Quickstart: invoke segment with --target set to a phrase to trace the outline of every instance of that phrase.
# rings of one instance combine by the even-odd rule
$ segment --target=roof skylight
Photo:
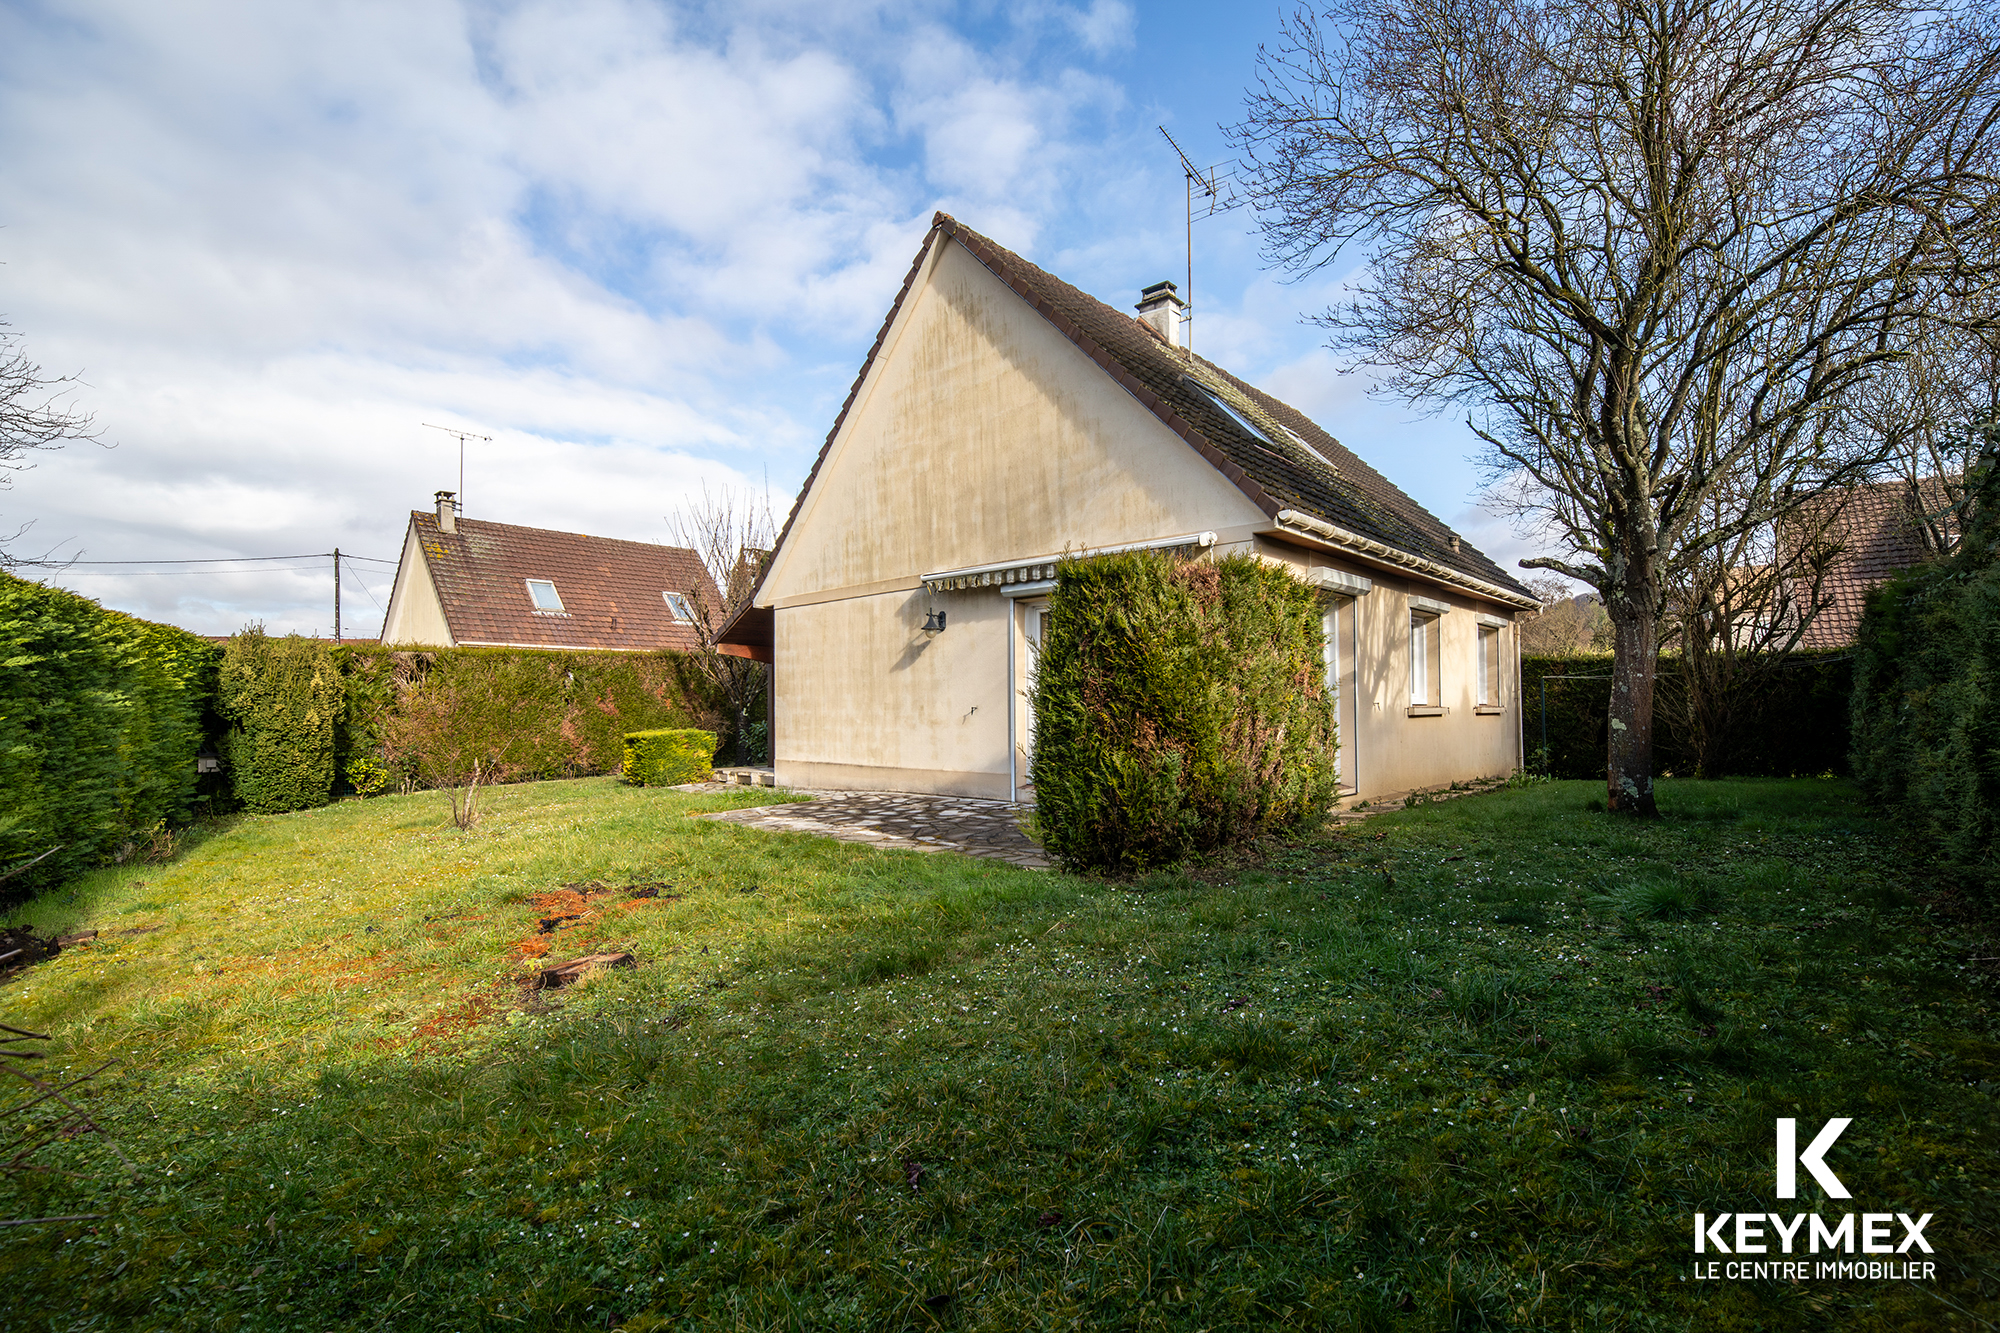
[[[1210,403],[1253,437],[1275,448],[1283,447],[1268,431],[1205,384],[1191,376],[1183,376],[1183,381]]]
[[[563,612],[565,608],[555,586],[551,580],[527,579],[525,583],[532,604],[535,610],[549,612]]]
[[[694,619],[692,609],[686,597],[679,593],[663,591],[662,595],[672,618],[676,621],[684,623],[692,623]]]

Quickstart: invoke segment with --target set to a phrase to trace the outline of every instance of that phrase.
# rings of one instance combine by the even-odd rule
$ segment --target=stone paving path
[[[996,800],[872,792],[800,792],[814,797],[810,802],[725,811],[698,817],[760,828],[811,833],[847,841],[922,851],[952,850],[1006,861],[1025,868],[1046,869],[1052,864],[1022,830],[1019,822],[1029,808]]]
[[[1052,863],[1022,829],[1020,822],[1031,807],[993,800],[880,792],[800,791],[814,798],[809,802],[740,809],[698,816],[758,828],[809,833],[852,842],[922,851],[953,850],[1035,869],[1051,868]],[[1362,822],[1374,814],[1403,809],[1409,797],[1425,802],[1452,800],[1505,785],[1495,778],[1466,783],[1458,790],[1440,789],[1382,794],[1367,801],[1364,808],[1335,809],[1329,819],[1335,826]],[[698,791],[727,789],[723,783],[690,784],[680,790]]]

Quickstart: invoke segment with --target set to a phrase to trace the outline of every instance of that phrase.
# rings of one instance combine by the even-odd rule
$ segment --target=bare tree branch
[[[78,381],[75,376],[48,376],[19,350],[16,341],[22,336],[0,321],[0,489],[11,488],[14,474],[33,466],[29,454],[61,447],[64,443],[97,438],[91,415],[67,405],[65,398]],[[16,561],[7,553],[7,543],[23,535],[24,528],[0,538],[0,568],[10,568]]]
[[[769,687],[769,674],[765,664],[720,652],[720,634],[739,610],[750,600],[775,543],[777,527],[768,494],[709,489],[704,483],[699,499],[691,499],[665,518],[674,543],[692,549],[711,575],[715,589],[695,588],[684,590],[699,645],[697,665],[727,712],[737,762],[754,762],[762,725],[751,715]]]

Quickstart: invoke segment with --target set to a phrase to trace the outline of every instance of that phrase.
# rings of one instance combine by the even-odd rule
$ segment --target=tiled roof
[[[458,518],[455,533],[443,533],[434,512],[413,511],[412,519],[455,642],[462,644],[507,644],[569,648],[642,650],[698,647],[693,628],[673,620],[663,593],[696,590],[719,606],[713,580],[691,549]],[[537,612],[525,584],[531,578],[553,582],[564,608],[562,613]]]
[[[952,238],[1015,291],[1273,518],[1284,509],[1300,510],[1386,546],[1535,602],[1535,595],[1301,413],[1198,356],[1170,348],[1150,326],[1095,299],[939,212],[915,258],[778,536],[781,548],[939,233]],[[753,594],[721,633],[723,642],[769,644],[769,609],[758,607]],[[1248,432],[1188,383],[1191,376],[1251,418],[1284,427],[1266,431],[1277,450]]]
[[[1378,543],[1532,600],[1533,594],[1306,416],[1201,357],[1171,347],[1143,321],[1103,303],[940,213],[933,225],[959,241],[997,277],[1010,286],[1273,517],[1285,509],[1299,510]],[[1261,440],[1206,398],[1197,383],[1248,417],[1269,437]]]
[[[1860,487],[1842,497],[1840,510],[1828,529],[1827,537],[1842,548],[1829,567],[1820,592],[1827,602],[1808,628],[1800,645],[1813,650],[1846,647],[1855,641],[1868,592],[1903,570],[1932,557],[1919,511],[1935,513],[1946,507],[1944,488],[1933,478],[1914,486],[1902,480]]]

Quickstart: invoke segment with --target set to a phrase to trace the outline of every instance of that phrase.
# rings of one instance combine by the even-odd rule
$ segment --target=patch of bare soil
[[[0,927],[0,979],[4,979],[20,969],[59,955],[64,949],[85,944],[97,937],[97,930],[86,930],[59,937],[40,936],[30,926]]]

